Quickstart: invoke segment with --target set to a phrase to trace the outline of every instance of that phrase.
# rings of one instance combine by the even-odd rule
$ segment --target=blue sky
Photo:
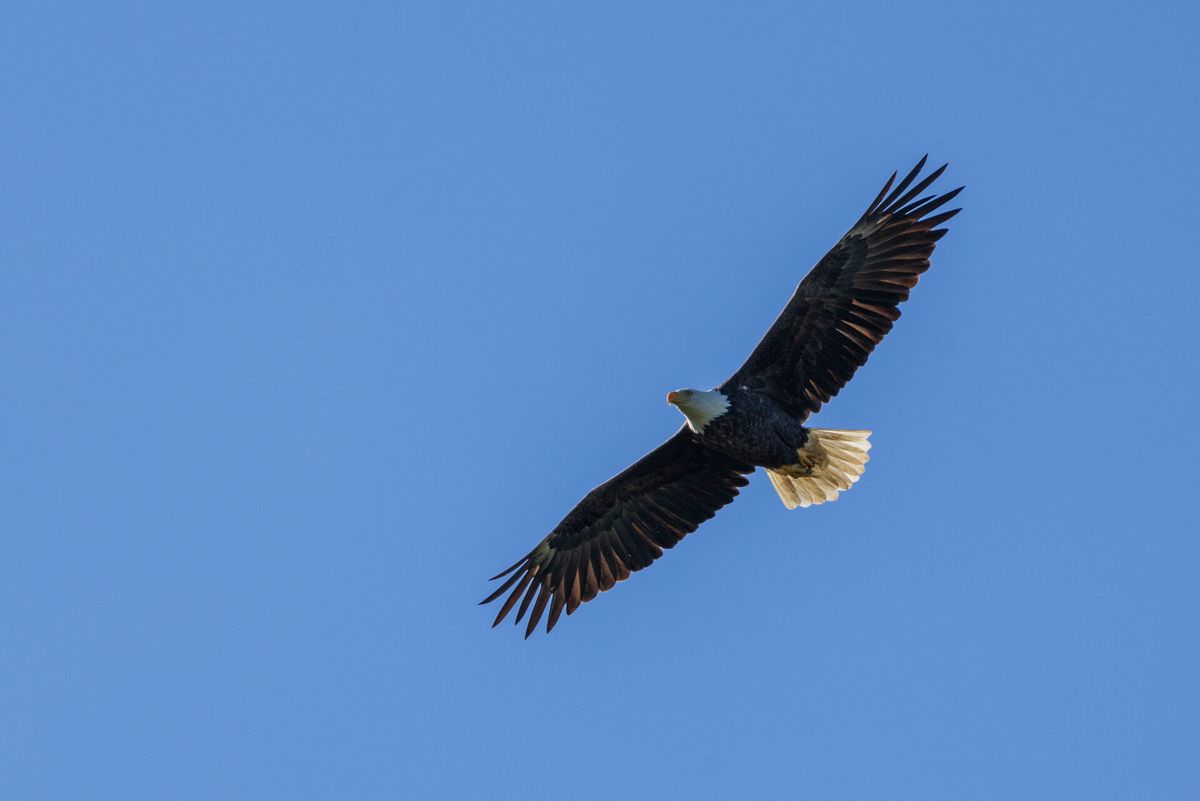
[[[0,574],[0,796],[13,799],[492,798],[1182,799],[1200,796],[1200,523],[1195,486],[1198,400],[1195,246],[1200,160],[1196,7],[1192,4],[604,4],[7,4],[0,27],[0,409],[3,553]],[[943,186],[967,185],[960,214],[893,332],[817,424],[876,431],[866,478],[832,506],[786,512],[761,474],[733,505],[650,568],[528,642],[477,605],[493,574],[533,546],[585,492],[666,438],[681,420],[662,400],[669,388],[718,384],[740,364],[810,266],[856,218],[890,172],[925,154],[952,163]]]

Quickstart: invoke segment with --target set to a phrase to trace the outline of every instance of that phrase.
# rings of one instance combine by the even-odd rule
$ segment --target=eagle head
[[[667,402],[677,407],[686,417],[690,428],[698,434],[702,434],[706,426],[729,409],[729,399],[717,390],[706,391],[693,389],[678,389],[668,393]]]

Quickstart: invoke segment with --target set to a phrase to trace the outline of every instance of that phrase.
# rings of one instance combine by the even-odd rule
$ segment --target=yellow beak
[[[666,399],[668,404],[673,404],[677,403],[680,398],[680,393],[674,391],[670,391],[667,395]]]

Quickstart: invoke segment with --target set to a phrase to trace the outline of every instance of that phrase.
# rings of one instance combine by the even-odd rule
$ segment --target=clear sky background
[[[753,4],[5,4],[0,32],[0,791],[2,799],[837,799],[1193,799],[1200,796],[1200,524],[1197,462],[1200,121],[1197,5],[1001,3]],[[527,641],[510,625],[492,631],[487,578],[533,546],[585,492],[666,438],[682,420],[662,399],[669,388],[717,385],[741,363],[811,265],[852,224],[887,176],[923,155],[952,164],[941,187],[966,184],[960,214],[895,329],[817,424],[876,431],[867,476],[835,504],[788,513],[760,473],[740,499],[649,569]]]

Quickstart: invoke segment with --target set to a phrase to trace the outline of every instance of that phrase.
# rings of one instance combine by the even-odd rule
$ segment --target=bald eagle
[[[861,477],[867,462],[870,432],[809,428],[802,424],[845,385],[900,316],[898,308],[929,266],[934,245],[948,230],[940,227],[961,209],[933,213],[957,196],[963,186],[943,194],[922,195],[945,170],[946,164],[917,181],[927,159],[923,158],[897,185],[895,172],[858,221],[803,279],[788,304],[740,369],[715,390],[677,389],[666,396],[686,417],[681,429],[655,450],[587,494],[538,546],[491,580],[509,577],[481,603],[489,603],[508,593],[492,625],[498,625],[519,602],[516,624],[530,611],[525,633],[528,638],[549,606],[546,631],[552,630],[565,607],[567,614],[648,565],[734,499],[756,467],[763,467],[787,509],[833,501]]]

